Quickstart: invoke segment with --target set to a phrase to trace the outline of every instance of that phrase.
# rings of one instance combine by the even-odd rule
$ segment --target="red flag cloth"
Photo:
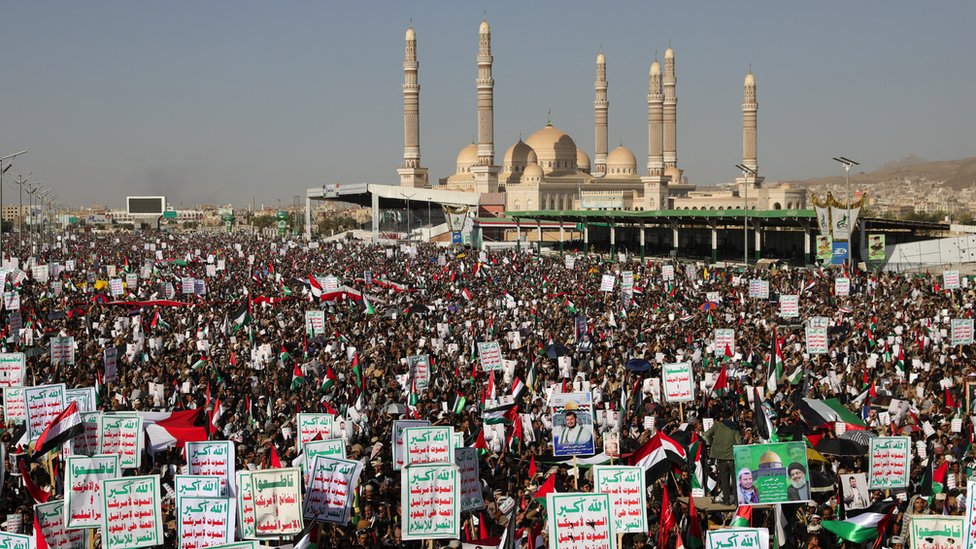
[[[948,469],[949,463],[945,461],[942,465],[935,469],[934,469],[932,477],[933,481],[944,485]]]
[[[271,444],[270,449],[270,467],[275,469],[282,468],[282,465],[279,457],[273,444]]]
[[[720,372],[715,382],[713,387],[713,391],[724,390],[728,388],[728,383],[727,370],[725,364],[723,364]]]
[[[27,490],[30,495],[36,503],[46,503],[50,497],[50,493],[43,490],[35,484],[30,476],[27,468],[25,459],[19,459],[18,464],[19,470]]]
[[[546,495],[550,493],[556,493],[555,486],[555,475],[550,475],[542,485],[538,489],[533,497],[533,499],[545,498]]]
[[[694,504],[693,496],[689,491],[689,524],[688,528],[689,546],[699,548],[704,547],[705,541],[698,512]]]
[[[674,513],[671,507],[670,498],[666,484],[663,488],[660,524],[658,535],[658,542],[657,546],[662,548],[667,547],[667,542],[673,529],[676,524]]]
[[[39,524],[38,517],[37,513],[34,514],[33,527],[35,536],[35,540],[34,549],[49,549],[49,545],[47,543]]]
[[[533,454],[530,458],[530,462],[528,472],[530,479],[532,479],[536,476],[537,472],[537,468]]]
[[[730,358],[734,357],[729,344],[726,344],[724,353],[726,357]]]

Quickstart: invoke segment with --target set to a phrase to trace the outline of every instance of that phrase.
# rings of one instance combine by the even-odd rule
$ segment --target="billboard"
[[[162,216],[166,210],[166,198],[163,196],[127,196],[127,211],[129,215]]]

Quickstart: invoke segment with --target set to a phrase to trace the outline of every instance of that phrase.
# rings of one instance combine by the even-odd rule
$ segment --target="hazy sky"
[[[404,32],[411,17],[417,34],[420,65],[422,161],[435,180],[453,173],[456,153],[476,135],[475,91],[477,30],[485,9],[492,28],[495,88],[495,138],[498,163],[509,145],[545,125],[549,108],[554,125],[569,133],[592,158],[594,57],[602,47],[608,60],[610,149],[622,142],[635,153],[642,174],[646,160],[646,99],[648,70],[656,50],[662,57],[670,39],[677,56],[678,161],[692,184],[709,185],[732,179],[741,156],[741,86],[750,63],[757,78],[759,101],[759,165],[767,180],[793,179],[841,173],[830,157],[842,155],[861,161],[867,171],[912,153],[931,160],[976,156],[976,32],[976,1],[749,2],[363,1],[344,2],[188,1],[9,2],[2,10],[0,41],[0,156],[28,148],[4,178],[4,202],[17,201],[10,175],[31,172],[70,205],[103,203],[122,208],[125,194],[166,194],[171,203],[289,203],[308,187],[337,182],[394,183],[402,155],[402,66]]]

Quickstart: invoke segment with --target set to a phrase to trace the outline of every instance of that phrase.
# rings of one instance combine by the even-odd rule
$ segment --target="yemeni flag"
[[[752,513],[753,507],[749,505],[740,505],[737,509],[736,513],[732,520],[728,526],[730,528],[747,528],[752,526]]]
[[[300,367],[296,364],[293,370],[293,375],[291,385],[291,390],[294,391],[298,389],[305,381],[305,377]]]
[[[464,288],[462,291],[462,295],[468,302],[472,301],[472,295],[468,288]]]
[[[330,365],[327,369],[323,382],[320,389],[320,392],[326,392],[330,390],[335,384],[338,380],[337,376],[331,368]]]
[[[183,448],[186,442],[194,442],[207,440],[207,428],[203,426],[196,426],[197,420],[203,412],[203,407],[190,410],[174,412],[160,412],[140,413],[148,439],[147,452],[151,455],[172,447]]]
[[[519,377],[516,377],[512,383],[511,392],[512,395],[515,400],[518,401],[520,397],[524,394],[527,388],[526,386]]]
[[[659,431],[627,459],[629,465],[641,466],[646,472],[647,481],[653,482],[669,471],[672,466],[683,467],[687,460],[687,451],[676,441]]]
[[[352,371],[356,379],[357,386],[361,392],[365,391],[365,380],[363,370],[360,364],[357,351],[357,353],[354,354],[352,362]]]
[[[860,513],[845,520],[822,521],[823,528],[833,533],[842,539],[854,543],[863,543],[876,540],[879,536],[879,530],[884,528],[890,520],[896,505],[891,501],[882,501],[862,510],[848,510],[848,513]]]
[[[231,314],[231,320],[233,325],[231,333],[234,334],[241,328],[250,324],[251,319],[249,303],[248,299],[244,299]]]
[[[76,402],[72,401],[44,430],[35,443],[35,449],[31,460],[36,460],[51,451],[59,447],[69,440],[83,432],[84,428]]]
[[[312,274],[308,275],[310,293],[311,297],[317,299],[321,299],[324,292],[322,287]]]
[[[768,374],[767,388],[772,392],[776,391],[779,379],[783,376],[783,358],[782,354],[781,341],[777,336],[776,328],[773,329],[773,340],[767,372]]]

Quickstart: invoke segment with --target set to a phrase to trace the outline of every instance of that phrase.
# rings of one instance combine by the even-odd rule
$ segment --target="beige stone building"
[[[655,58],[649,70],[647,105],[648,134],[646,170],[641,174],[634,152],[622,145],[608,152],[607,140],[609,107],[606,56],[602,51],[596,57],[594,116],[595,147],[593,161],[572,137],[550,123],[509,147],[504,154],[500,166],[496,164],[493,136],[493,91],[490,24],[483,20],[479,28],[477,92],[477,141],[464,146],[457,155],[455,173],[439,180],[438,186],[430,187],[426,168],[421,167],[419,135],[419,93],[416,33],[412,27],[407,30],[405,40],[403,99],[404,119],[404,162],[397,171],[402,186],[433,188],[504,196],[505,211],[566,210],[592,209],[649,211],[679,209],[695,210],[740,209],[746,203],[749,209],[806,209],[806,191],[793,189],[786,185],[767,187],[759,173],[757,149],[757,111],[756,81],[752,71],[745,77],[743,103],[743,165],[751,171],[737,178],[733,186],[697,188],[686,181],[677,156],[677,105],[675,55],[671,47],[665,51],[663,68]]]

